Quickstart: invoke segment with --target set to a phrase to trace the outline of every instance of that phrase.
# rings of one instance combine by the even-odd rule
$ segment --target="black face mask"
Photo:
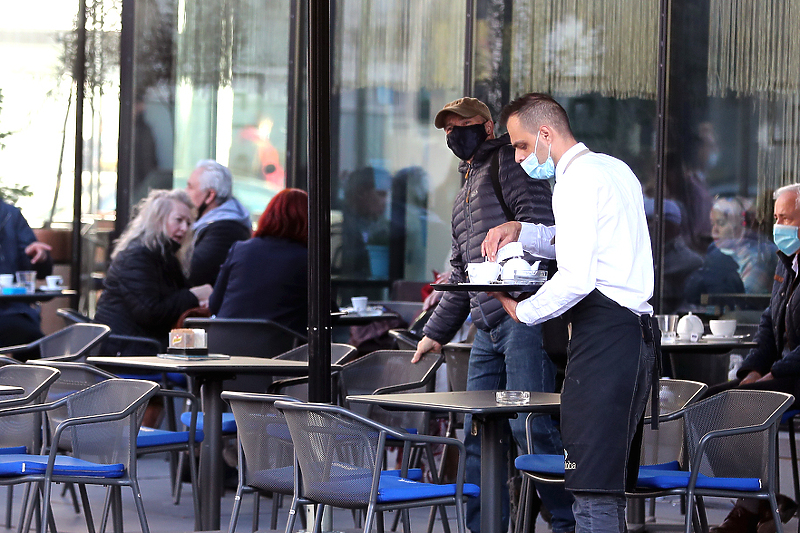
[[[468,126],[454,126],[447,136],[447,145],[458,158],[465,161],[470,160],[478,148],[488,137],[484,124],[477,124]]]

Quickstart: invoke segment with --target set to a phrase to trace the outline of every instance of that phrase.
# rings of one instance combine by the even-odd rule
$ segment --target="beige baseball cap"
[[[491,121],[492,117],[488,107],[484,103],[477,99],[469,97],[464,97],[447,104],[437,113],[434,123],[436,128],[441,129],[445,128],[445,121],[448,113],[453,113],[466,118],[477,116],[481,116],[487,120]]]

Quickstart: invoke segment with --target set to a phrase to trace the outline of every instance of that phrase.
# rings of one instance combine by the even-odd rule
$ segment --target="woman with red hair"
[[[234,243],[230,250],[217,278],[209,303],[211,313],[222,318],[259,318],[270,319],[305,335],[307,322],[308,195],[305,191],[289,188],[281,191],[272,199],[259,219],[254,235],[251,239]]]

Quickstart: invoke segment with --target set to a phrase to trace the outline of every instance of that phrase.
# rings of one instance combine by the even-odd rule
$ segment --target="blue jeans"
[[[507,317],[489,332],[478,330],[473,343],[469,361],[467,390],[493,390],[498,389],[554,392],[556,368],[543,349],[541,327],[520,324]],[[575,529],[575,524],[572,509],[572,495],[559,485],[536,484],[536,488],[543,503],[553,515],[552,528],[554,533],[562,533]],[[536,417],[532,427],[533,447],[535,453],[563,454],[563,447],[559,433],[549,416]],[[471,435],[471,416],[465,416],[466,482],[480,485],[480,434]],[[480,503],[478,498],[469,498],[467,502],[467,527],[474,533],[480,532]],[[524,415],[510,421],[511,431],[520,449],[527,453],[527,445]],[[507,529],[509,512],[508,493],[503,491],[503,525]]]
[[[626,529],[625,515],[626,497],[620,494],[583,492],[575,491],[574,515],[576,520],[576,533],[623,533]]]

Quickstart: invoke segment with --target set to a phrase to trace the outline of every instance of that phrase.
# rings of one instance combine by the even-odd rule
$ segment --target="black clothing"
[[[115,334],[149,337],[158,341],[166,348],[169,332],[184,312],[199,305],[198,300],[190,290],[179,261],[175,254],[178,248],[171,239],[166,245],[166,251],[152,250],[135,241],[113,259],[104,282],[104,289],[98,301],[95,322],[109,325]],[[108,340],[104,346],[104,353],[125,353],[124,347]]]
[[[769,307],[762,313],[755,339],[758,345],[749,352],[737,374],[741,380],[753,369],[763,376],[771,372],[775,378],[785,377],[800,378],[800,294],[795,290],[798,284],[798,278],[792,267],[793,258],[787,256],[781,252],[777,252],[779,260],[776,268]]]
[[[561,400],[561,429],[565,450],[565,485],[568,490],[579,491],[622,493],[635,481],[638,470],[639,443],[635,438],[648,398],[655,358],[652,346],[644,343],[640,317],[594,289],[571,309],[572,333],[569,348],[569,356]],[[594,406],[590,412],[586,411],[587,406]]]
[[[452,238],[451,263],[453,270],[450,282],[455,283],[467,281],[466,270],[467,263],[482,261],[481,243],[490,229],[508,221],[495,194],[490,173],[491,160],[494,153],[499,150],[499,179],[504,200],[515,216],[515,220],[550,225],[554,224],[551,187],[547,181],[531,180],[514,158],[514,148],[510,145],[508,134],[499,138],[487,140],[480,147],[474,156],[471,163],[462,161],[458,169],[466,179],[455,200],[452,215]],[[487,331],[497,325],[507,316],[499,301],[482,292],[446,292],[424,329],[424,335],[442,344],[449,342],[467,317],[470,310],[473,322],[478,328]]]
[[[191,287],[206,284],[214,285],[222,263],[227,256],[232,244],[252,237],[250,228],[245,226],[238,220],[217,220],[199,230],[195,237],[194,250],[192,256],[189,281]]]
[[[208,305],[211,313],[221,318],[261,318],[275,321],[305,335],[307,327],[307,269],[308,249],[303,244],[286,239],[267,236],[234,243],[221,269]]]

